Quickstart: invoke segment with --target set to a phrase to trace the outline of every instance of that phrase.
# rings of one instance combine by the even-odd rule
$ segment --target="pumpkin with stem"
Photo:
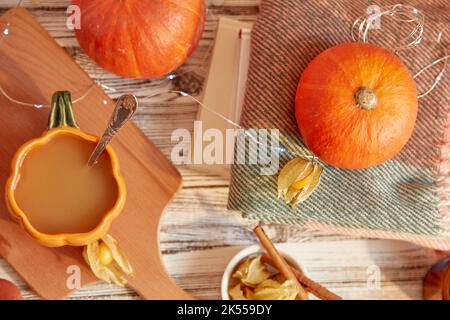
[[[335,167],[353,169],[366,168],[380,164],[393,157],[405,146],[413,132],[418,110],[418,102],[416,86],[410,71],[395,54],[386,49],[368,43],[348,43],[335,46],[318,55],[307,67],[301,77],[296,94],[296,116],[299,129],[305,143],[311,151],[323,161]]]

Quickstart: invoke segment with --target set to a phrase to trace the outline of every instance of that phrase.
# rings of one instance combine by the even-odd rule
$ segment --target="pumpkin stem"
[[[62,126],[70,126],[74,128],[78,128],[73,112],[70,92],[66,91],[58,91],[53,95],[52,100],[51,109],[49,117],[48,125],[48,129],[56,128]]]
[[[357,106],[365,110],[370,110],[377,106],[378,101],[377,97],[374,91],[366,87],[360,87],[355,94],[355,98]]]

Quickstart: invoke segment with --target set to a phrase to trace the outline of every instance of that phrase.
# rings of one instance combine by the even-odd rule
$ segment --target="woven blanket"
[[[447,75],[431,93],[419,100],[419,112],[413,136],[405,147],[396,157],[376,167],[360,170],[345,170],[326,166],[319,187],[307,200],[294,209],[277,196],[277,174],[261,176],[260,167],[254,164],[233,164],[228,207],[240,211],[247,218],[275,223],[299,225],[306,228],[357,236],[405,240],[441,250],[450,250],[449,176],[450,158],[450,148],[449,83]],[[287,149],[286,153],[280,152],[280,168],[293,156],[311,154],[304,144],[298,131],[294,113],[296,89],[302,72],[311,60],[321,52],[337,44],[351,41],[351,27],[356,18],[367,12],[369,5],[390,6],[396,1],[380,1],[368,2],[360,0],[262,0],[260,15],[252,31],[251,58],[241,125],[246,128],[276,128],[280,130],[281,146]],[[429,63],[443,55],[442,48],[433,44],[439,33],[449,21],[450,2],[445,0],[408,1],[407,3],[423,11],[426,18],[425,36],[421,44],[414,48],[400,52],[399,56],[410,69],[413,74]],[[402,35],[402,31],[381,19],[380,29],[373,32],[370,41],[386,47],[393,37]],[[423,92],[434,80],[437,71],[430,68],[418,80],[418,92]]]

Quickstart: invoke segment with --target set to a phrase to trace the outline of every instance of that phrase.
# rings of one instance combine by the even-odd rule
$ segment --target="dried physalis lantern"
[[[127,276],[132,276],[134,272],[131,265],[122,252],[116,240],[111,235],[106,235],[99,240],[91,243],[84,247],[83,256],[86,262],[91,268],[94,274],[100,279],[108,283],[114,283],[123,287],[127,282]]]
[[[278,197],[283,199],[294,207],[299,203],[305,201],[313,192],[319,184],[323,168],[320,164],[309,161],[303,158],[298,157],[293,159],[286,164],[281,170],[278,177]]]
[[[229,295],[232,300],[295,300],[299,292],[298,288],[295,282],[291,280],[287,280],[276,270],[267,268],[267,265],[261,261],[261,255],[253,258],[249,258],[241,262],[233,274],[232,277],[239,280],[238,283],[229,288]]]
[[[240,283],[239,283],[230,289],[229,290],[229,295],[232,300],[245,300],[247,299],[244,294],[244,292]]]
[[[287,280],[280,284],[279,282],[274,280],[268,279],[261,283],[255,288],[253,296],[255,300],[295,300],[298,294],[298,290],[296,285],[293,280]]]
[[[245,285],[250,287],[254,287],[265,280],[272,276],[271,272],[268,271],[265,266],[261,261],[261,256],[251,259],[247,259],[241,264],[233,275],[233,277],[238,279]]]

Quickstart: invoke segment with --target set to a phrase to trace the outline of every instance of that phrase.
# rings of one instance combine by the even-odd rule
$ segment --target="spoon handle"
[[[95,164],[102,153],[108,144],[114,136],[133,115],[135,113],[138,104],[135,96],[130,94],[125,94],[120,97],[117,101],[115,108],[111,117],[109,121],[106,129],[91,155],[88,161],[88,165],[91,166]]]

